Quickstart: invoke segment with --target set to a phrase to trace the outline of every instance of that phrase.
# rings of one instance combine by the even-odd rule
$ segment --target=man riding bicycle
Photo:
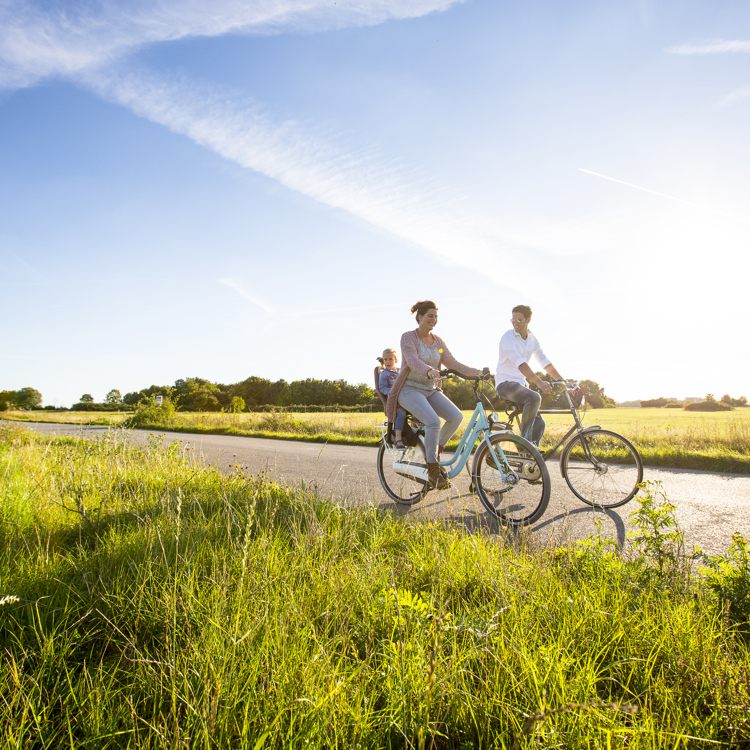
[[[529,364],[532,355],[542,368],[557,381],[562,381],[562,377],[542,350],[537,339],[528,327],[532,316],[532,309],[526,305],[518,305],[513,308],[511,321],[513,328],[504,333],[499,344],[499,356],[495,378],[497,395],[523,407],[521,426],[522,437],[538,445],[545,431],[545,421],[538,412],[541,405],[541,395],[527,386],[532,383],[545,393],[551,392],[552,386],[535,374]]]

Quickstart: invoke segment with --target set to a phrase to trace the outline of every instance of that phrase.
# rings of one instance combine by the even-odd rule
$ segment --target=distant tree
[[[459,409],[466,410],[474,409],[475,401],[473,389],[471,383],[458,378],[443,381],[442,388],[444,393]],[[483,386],[483,392],[489,396],[494,403],[496,399],[491,392],[491,386]]]
[[[578,383],[584,393],[586,399],[586,403],[592,408],[614,407],[616,405],[614,399],[605,394],[605,389],[595,381],[591,380],[582,380]],[[542,394],[542,401],[541,408],[546,409],[557,407],[560,408],[568,408],[567,401],[558,389],[549,394]],[[540,372],[535,373],[542,379],[548,382],[553,382],[553,377],[547,373]]]
[[[107,394],[105,398],[105,402],[111,404],[117,404],[122,403],[122,397],[120,391],[116,389],[111,389]]]
[[[665,406],[671,399],[664,397],[660,397],[656,399],[646,400],[641,400],[640,405],[644,408],[660,408]]]
[[[712,402],[716,401],[716,399],[713,393],[707,393],[704,400],[707,402]]]
[[[744,395],[736,399],[731,397],[727,393],[720,398],[721,403],[728,404],[726,405],[737,407],[747,406],[747,399]]]
[[[732,409],[732,407],[719,401],[706,399],[702,402],[692,402],[685,405],[684,409],[688,411],[703,411],[707,412],[728,411]]]
[[[219,398],[222,394],[218,386],[205,379],[194,377],[196,378],[180,379],[175,382],[175,399],[181,408],[188,411],[219,411],[221,405]]]
[[[245,402],[243,398],[239,396],[233,396],[231,403],[231,411],[234,413],[238,413],[244,411],[246,406]]]
[[[14,392],[15,398],[16,408],[25,410],[29,410],[41,407],[42,399],[42,394],[36,389],[30,387],[26,387]]]
[[[94,403],[94,399],[92,395],[87,393],[81,396],[79,400],[80,403]]]
[[[599,386],[598,382],[591,380],[582,380],[579,384],[584,393],[587,403],[593,408],[601,408],[615,405],[614,399],[606,395],[603,387]]]

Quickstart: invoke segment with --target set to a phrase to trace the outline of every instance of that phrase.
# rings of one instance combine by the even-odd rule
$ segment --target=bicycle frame
[[[459,475],[466,465],[473,452],[475,443],[483,435],[483,439],[494,460],[495,464],[503,479],[509,474],[513,473],[501,448],[494,450],[489,438],[491,434],[491,424],[487,417],[485,409],[475,386],[477,402],[466,429],[453,456],[450,460],[440,461],[440,466],[445,467],[449,478],[453,478]]]
[[[464,468],[473,452],[475,443],[483,434],[483,439],[502,478],[505,479],[506,475],[513,472],[508,463],[502,448],[498,447],[499,453],[494,449],[490,441],[490,436],[492,432],[492,425],[487,417],[485,409],[478,391],[478,383],[476,383],[474,389],[477,402],[466,429],[452,458],[448,460],[440,462],[440,466],[446,467],[448,477],[453,478],[459,475]]]
[[[569,393],[565,389],[564,394],[569,404],[569,409],[555,409],[539,410],[538,414],[543,414],[572,415],[575,424],[553,447],[542,452],[545,462],[550,458],[554,458],[557,453],[568,441],[575,434],[583,435],[588,432],[602,429],[600,425],[594,425],[584,428],[581,422],[577,412],[571,401]],[[513,422],[516,421],[519,425],[520,431],[520,419],[521,409],[515,408],[509,418],[508,424],[512,427]],[[588,459],[595,464],[599,463],[590,455],[587,444],[582,442],[583,447]],[[562,463],[560,469],[562,475]]]
[[[472,452],[474,445],[482,432],[484,432],[484,439],[491,451],[491,446],[488,439],[490,426],[483,405],[478,401],[476,406],[452,459],[440,462],[440,465],[446,467],[449,478],[453,478],[461,473]],[[498,465],[500,472],[504,475],[503,469]]]

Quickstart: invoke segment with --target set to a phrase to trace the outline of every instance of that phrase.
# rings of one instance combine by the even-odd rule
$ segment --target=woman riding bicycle
[[[389,421],[393,422],[400,405],[425,425],[425,450],[429,481],[429,489],[443,489],[451,486],[450,481],[440,473],[439,455],[450,438],[460,426],[463,418],[461,411],[444,395],[440,387],[440,367],[444,365],[468,377],[482,377],[482,371],[463,365],[453,357],[443,340],[432,332],[438,321],[438,308],[432,300],[418,301],[410,310],[416,314],[418,329],[403,334],[401,338],[402,366],[399,376],[388,395],[386,413]],[[441,429],[440,422],[441,416],[445,421]]]

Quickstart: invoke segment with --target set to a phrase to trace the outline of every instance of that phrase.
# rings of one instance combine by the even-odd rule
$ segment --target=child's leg
[[[402,441],[402,432],[406,417],[406,411],[402,409],[399,409],[396,416],[395,425],[395,435],[396,441]]]

